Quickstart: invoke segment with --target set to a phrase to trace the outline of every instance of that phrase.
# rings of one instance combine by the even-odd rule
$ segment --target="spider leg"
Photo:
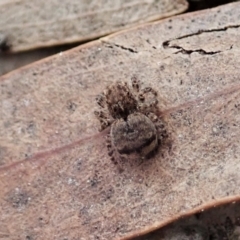
[[[101,126],[101,127],[100,131],[104,130],[106,128],[112,123],[112,119],[110,119],[108,115],[103,111],[94,111],[95,116],[99,119]]]
[[[106,104],[106,99],[105,95],[101,94],[97,96],[96,99],[97,104],[102,108],[105,108]]]
[[[114,165],[116,165],[119,172],[119,173],[123,172],[123,168],[121,166],[119,162],[118,156],[113,148],[112,144],[111,143],[111,137],[109,133],[107,136],[107,138],[106,142],[108,153],[108,154],[110,158]]]
[[[143,112],[150,112],[157,109],[158,100],[157,97],[157,92],[153,89],[151,87],[147,87],[143,89],[139,92],[138,98],[141,104],[140,105],[140,110]]]
[[[145,97],[151,97],[153,100],[154,105],[157,101],[158,103],[157,98],[158,94],[157,93],[155,90],[150,87],[145,87],[147,88],[142,89],[139,95],[139,100],[143,101],[147,98]]]
[[[108,151],[108,155],[111,157],[111,160],[114,160],[113,155],[114,151],[111,144],[111,138],[109,133],[107,136],[107,138],[106,143]]]
[[[146,93],[150,93],[148,92],[152,93],[153,96],[157,97],[157,92],[153,89],[151,87],[147,87],[141,90],[143,91],[141,92]]]
[[[154,113],[150,112],[149,113],[148,112],[146,116],[154,123],[157,123],[158,122],[158,118]]]
[[[163,139],[164,139],[168,136],[164,122],[155,115],[155,114],[151,112],[147,114],[147,116],[154,124],[157,130],[158,134],[158,139],[160,143],[161,143]]]
[[[131,81],[132,87],[135,92],[139,92],[141,83],[140,82],[135,76],[131,78]]]

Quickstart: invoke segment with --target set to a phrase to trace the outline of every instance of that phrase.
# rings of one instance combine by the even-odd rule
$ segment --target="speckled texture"
[[[239,154],[240,115],[239,52],[240,47],[239,36],[240,16],[239,10],[240,4],[236,3],[206,11],[183,15],[114,35],[50,58],[4,76],[0,80],[1,117],[0,124],[1,165],[0,170],[0,223],[0,232],[7,239],[92,239],[126,239],[164,225],[182,215],[239,198],[240,172]],[[157,155],[138,166],[126,168],[120,174],[109,159],[105,145],[106,132],[98,133],[99,124],[93,113],[95,106],[95,96],[111,83],[119,80],[129,81],[133,75],[159,91],[159,106],[170,135],[170,142],[158,151]]]
[[[53,0],[49,1],[27,0],[13,1],[0,3],[0,33],[5,35],[8,43],[11,47],[10,50],[16,52],[44,46],[50,46],[59,44],[83,41],[95,38],[130,27],[135,26],[141,23],[152,21],[177,14],[185,11],[188,6],[187,1],[183,0],[149,0],[145,1],[133,0],[104,1],[94,0],[83,0],[79,1],[73,0],[63,1]]]

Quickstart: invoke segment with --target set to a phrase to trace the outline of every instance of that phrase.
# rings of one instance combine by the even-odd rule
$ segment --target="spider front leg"
[[[110,126],[113,120],[103,111],[99,110],[101,111],[94,111],[95,116],[97,117],[100,122],[101,128],[99,130],[101,131],[108,127],[109,126]]]
[[[138,93],[139,92],[141,83],[140,82],[136,77],[132,77],[131,80],[132,87],[134,91]]]
[[[109,133],[107,136],[106,142],[108,153],[109,156],[114,165],[116,165],[119,172],[119,173],[123,172],[122,162],[123,158],[122,160],[121,158],[112,145],[111,135]]]
[[[157,96],[158,96],[156,91],[150,87],[145,87],[147,88],[142,89],[139,94],[138,97],[139,101],[141,102],[140,106],[140,110],[146,112],[150,112],[156,110],[157,108],[158,101]]]
[[[106,99],[105,95],[101,94],[97,96],[96,99],[97,104],[102,108],[105,108],[106,106]]]
[[[96,97],[96,101],[99,106],[100,110],[98,111],[94,111],[94,113],[97,118],[100,122],[101,128],[100,127],[99,131],[105,130],[104,129],[111,125],[112,121],[112,120],[107,111],[106,106],[106,97],[104,93],[102,93]]]
[[[165,140],[168,136],[166,128],[164,122],[153,113],[151,112],[147,114],[147,116],[154,124],[158,133],[158,138],[160,144],[163,140],[164,138]]]

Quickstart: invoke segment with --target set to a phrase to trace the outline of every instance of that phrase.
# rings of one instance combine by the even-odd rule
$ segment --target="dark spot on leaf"
[[[69,111],[74,112],[76,110],[77,106],[77,104],[71,101],[68,101],[67,103],[67,107]]]
[[[16,208],[20,208],[24,207],[28,204],[30,199],[29,194],[25,191],[18,188],[17,187],[14,191],[10,192],[8,199],[8,201],[12,206],[12,207]]]

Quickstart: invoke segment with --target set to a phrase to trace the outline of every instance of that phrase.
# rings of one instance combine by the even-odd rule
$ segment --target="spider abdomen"
[[[156,128],[152,121],[148,117],[141,113],[133,113],[128,116],[126,120],[122,119],[117,120],[112,124],[110,133],[111,143],[115,151],[122,155],[122,154],[126,154],[126,155],[134,153],[139,155],[139,157],[144,158],[148,157],[158,146],[158,136]]]

